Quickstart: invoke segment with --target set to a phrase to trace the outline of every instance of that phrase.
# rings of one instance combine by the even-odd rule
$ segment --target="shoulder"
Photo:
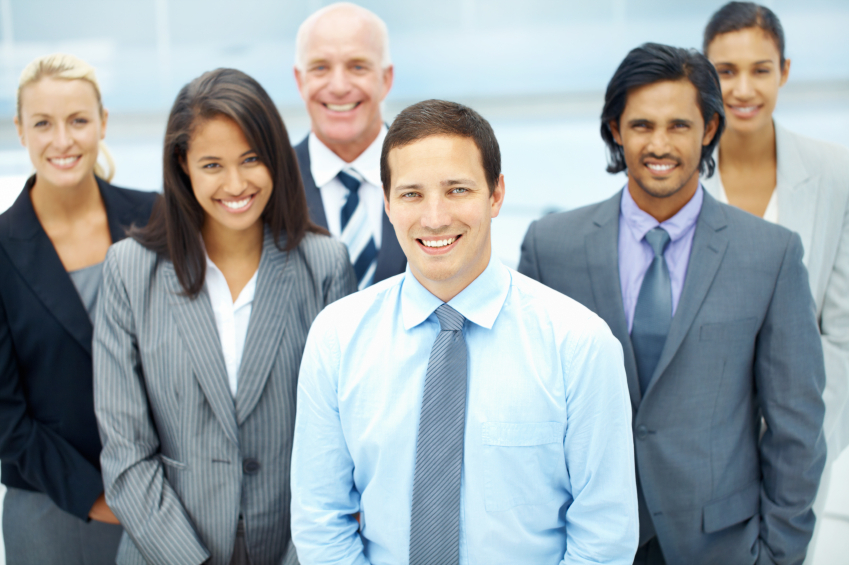
[[[105,196],[107,207],[118,213],[125,221],[145,225],[150,217],[154,203],[160,195],[159,192],[136,190],[116,186],[98,178],[102,192]]]
[[[718,207],[718,212],[724,216],[735,243],[742,245],[758,247],[769,246],[786,247],[787,243],[794,235],[792,231],[785,227],[768,221],[730,205],[714,201],[714,205]]]
[[[849,147],[835,143],[808,137],[782,128],[781,133],[796,149],[812,174],[826,174],[830,176],[838,177],[843,180],[845,186],[849,186]]]
[[[130,236],[110,246],[104,264],[104,274],[114,272],[119,273],[122,279],[132,279],[149,280],[150,273],[157,263],[158,255],[153,251],[146,248]]]
[[[347,250],[345,246],[339,241],[329,236],[311,232],[307,232],[298,246],[299,251],[307,263],[314,269],[323,270],[335,270],[340,264],[348,261]]]
[[[373,319],[377,311],[384,311],[387,307],[394,312],[394,308],[399,307],[400,290],[406,274],[401,274],[385,279],[365,289],[343,297],[325,307],[319,314],[313,324],[312,332],[321,333],[331,331],[350,336],[355,334],[360,327],[369,319]]]
[[[604,208],[611,205],[610,199],[605,201],[599,202],[564,212],[550,214],[539,219],[534,224],[537,234],[544,235],[549,235],[570,232],[570,233],[583,231],[602,213]]]

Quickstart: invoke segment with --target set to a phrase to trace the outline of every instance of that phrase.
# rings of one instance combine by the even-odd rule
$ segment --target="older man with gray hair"
[[[381,148],[387,129],[381,114],[381,104],[392,86],[394,73],[390,58],[387,27],[377,15],[353,3],[339,2],[320,9],[307,18],[298,29],[294,73],[298,87],[311,119],[311,133],[295,147],[306,193],[311,219],[347,245],[360,289],[404,271],[406,260],[384,210],[379,163]]]

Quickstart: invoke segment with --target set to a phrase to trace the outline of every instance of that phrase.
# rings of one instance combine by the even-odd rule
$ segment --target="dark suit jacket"
[[[75,287],[35,214],[29,195],[35,180],[33,175],[10,209],[0,216],[0,458],[2,462],[2,481],[6,486],[45,493],[62,509],[84,520],[103,489],[99,460],[101,446],[93,404],[92,373],[92,325]],[[133,224],[141,225],[147,223],[156,194],[117,188],[98,178],[98,185],[105,205],[112,242],[125,238],[125,228]]]
[[[382,226],[382,240],[374,276],[374,283],[404,272],[406,268],[406,258],[398,242],[394,229],[384,211]],[[311,221],[327,230],[328,225],[320,191],[316,185],[311,172],[310,158],[308,146],[309,135],[301,142],[295,146],[295,150],[305,190]]]
[[[802,262],[802,245],[798,235],[717,201],[706,193],[697,224],[685,282],[660,361],[645,395],[641,397],[634,356],[623,307],[618,269],[618,236],[621,193],[606,201],[565,213],[548,216],[532,224],[523,243],[519,271],[579,301],[602,317],[622,344],[634,415],[635,457],[648,511],[667,562],[697,564],[802,563],[815,520],[811,508],[825,460],[823,417],[824,362],[806,270]],[[759,442],[761,416],[768,428]]]

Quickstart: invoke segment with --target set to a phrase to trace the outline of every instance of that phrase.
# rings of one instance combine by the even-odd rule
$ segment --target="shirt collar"
[[[669,233],[671,242],[677,241],[694,226],[699,216],[704,197],[702,185],[700,183],[694,195],[673,217],[661,223],[649,214],[638,207],[626,185],[624,189],[620,204],[620,212],[627,226],[637,241],[641,241],[650,230],[659,226]]]
[[[380,177],[380,154],[387,129],[384,123],[375,141],[370,144],[368,148],[351,163],[347,163],[323,143],[318,138],[313,132],[309,133],[308,145],[310,156],[310,167],[313,178],[317,187],[322,187],[335,178],[341,170],[354,169],[370,184],[379,187],[383,186]]]
[[[506,300],[512,279],[510,271],[495,257],[491,255],[489,263],[484,271],[460,293],[448,302],[450,306],[470,321],[480,326],[491,329]],[[443,302],[424,287],[413,275],[408,264],[401,290],[401,304],[404,327],[407,331],[420,324],[430,316]]]

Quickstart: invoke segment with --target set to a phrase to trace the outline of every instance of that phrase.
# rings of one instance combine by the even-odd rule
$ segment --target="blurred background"
[[[603,199],[624,185],[625,175],[608,175],[598,122],[605,85],[628,50],[647,40],[700,49],[703,26],[724,0],[365,0],[358,2],[381,16],[388,25],[396,80],[384,106],[388,122],[406,105],[433,96],[469,104],[491,121],[500,142],[508,195],[500,216],[494,222],[494,250],[509,267],[518,264],[520,243],[529,222],[548,212],[573,208]],[[309,123],[292,75],[296,28],[311,12],[331,2],[319,0],[0,0],[0,212],[12,203],[32,169],[26,151],[20,147],[12,122],[18,77],[26,63],[38,56],[57,51],[73,53],[96,67],[109,117],[107,139],[117,166],[115,185],[158,191],[161,186],[161,143],[169,107],[180,87],[203,72],[221,66],[239,68],[259,80],[277,103],[294,143],[307,134]],[[849,146],[849,3],[845,0],[763,0],[783,21],[792,66],[790,80],[781,93],[775,117],[790,130]],[[835,470],[818,563],[849,563],[849,459],[845,453]]]

